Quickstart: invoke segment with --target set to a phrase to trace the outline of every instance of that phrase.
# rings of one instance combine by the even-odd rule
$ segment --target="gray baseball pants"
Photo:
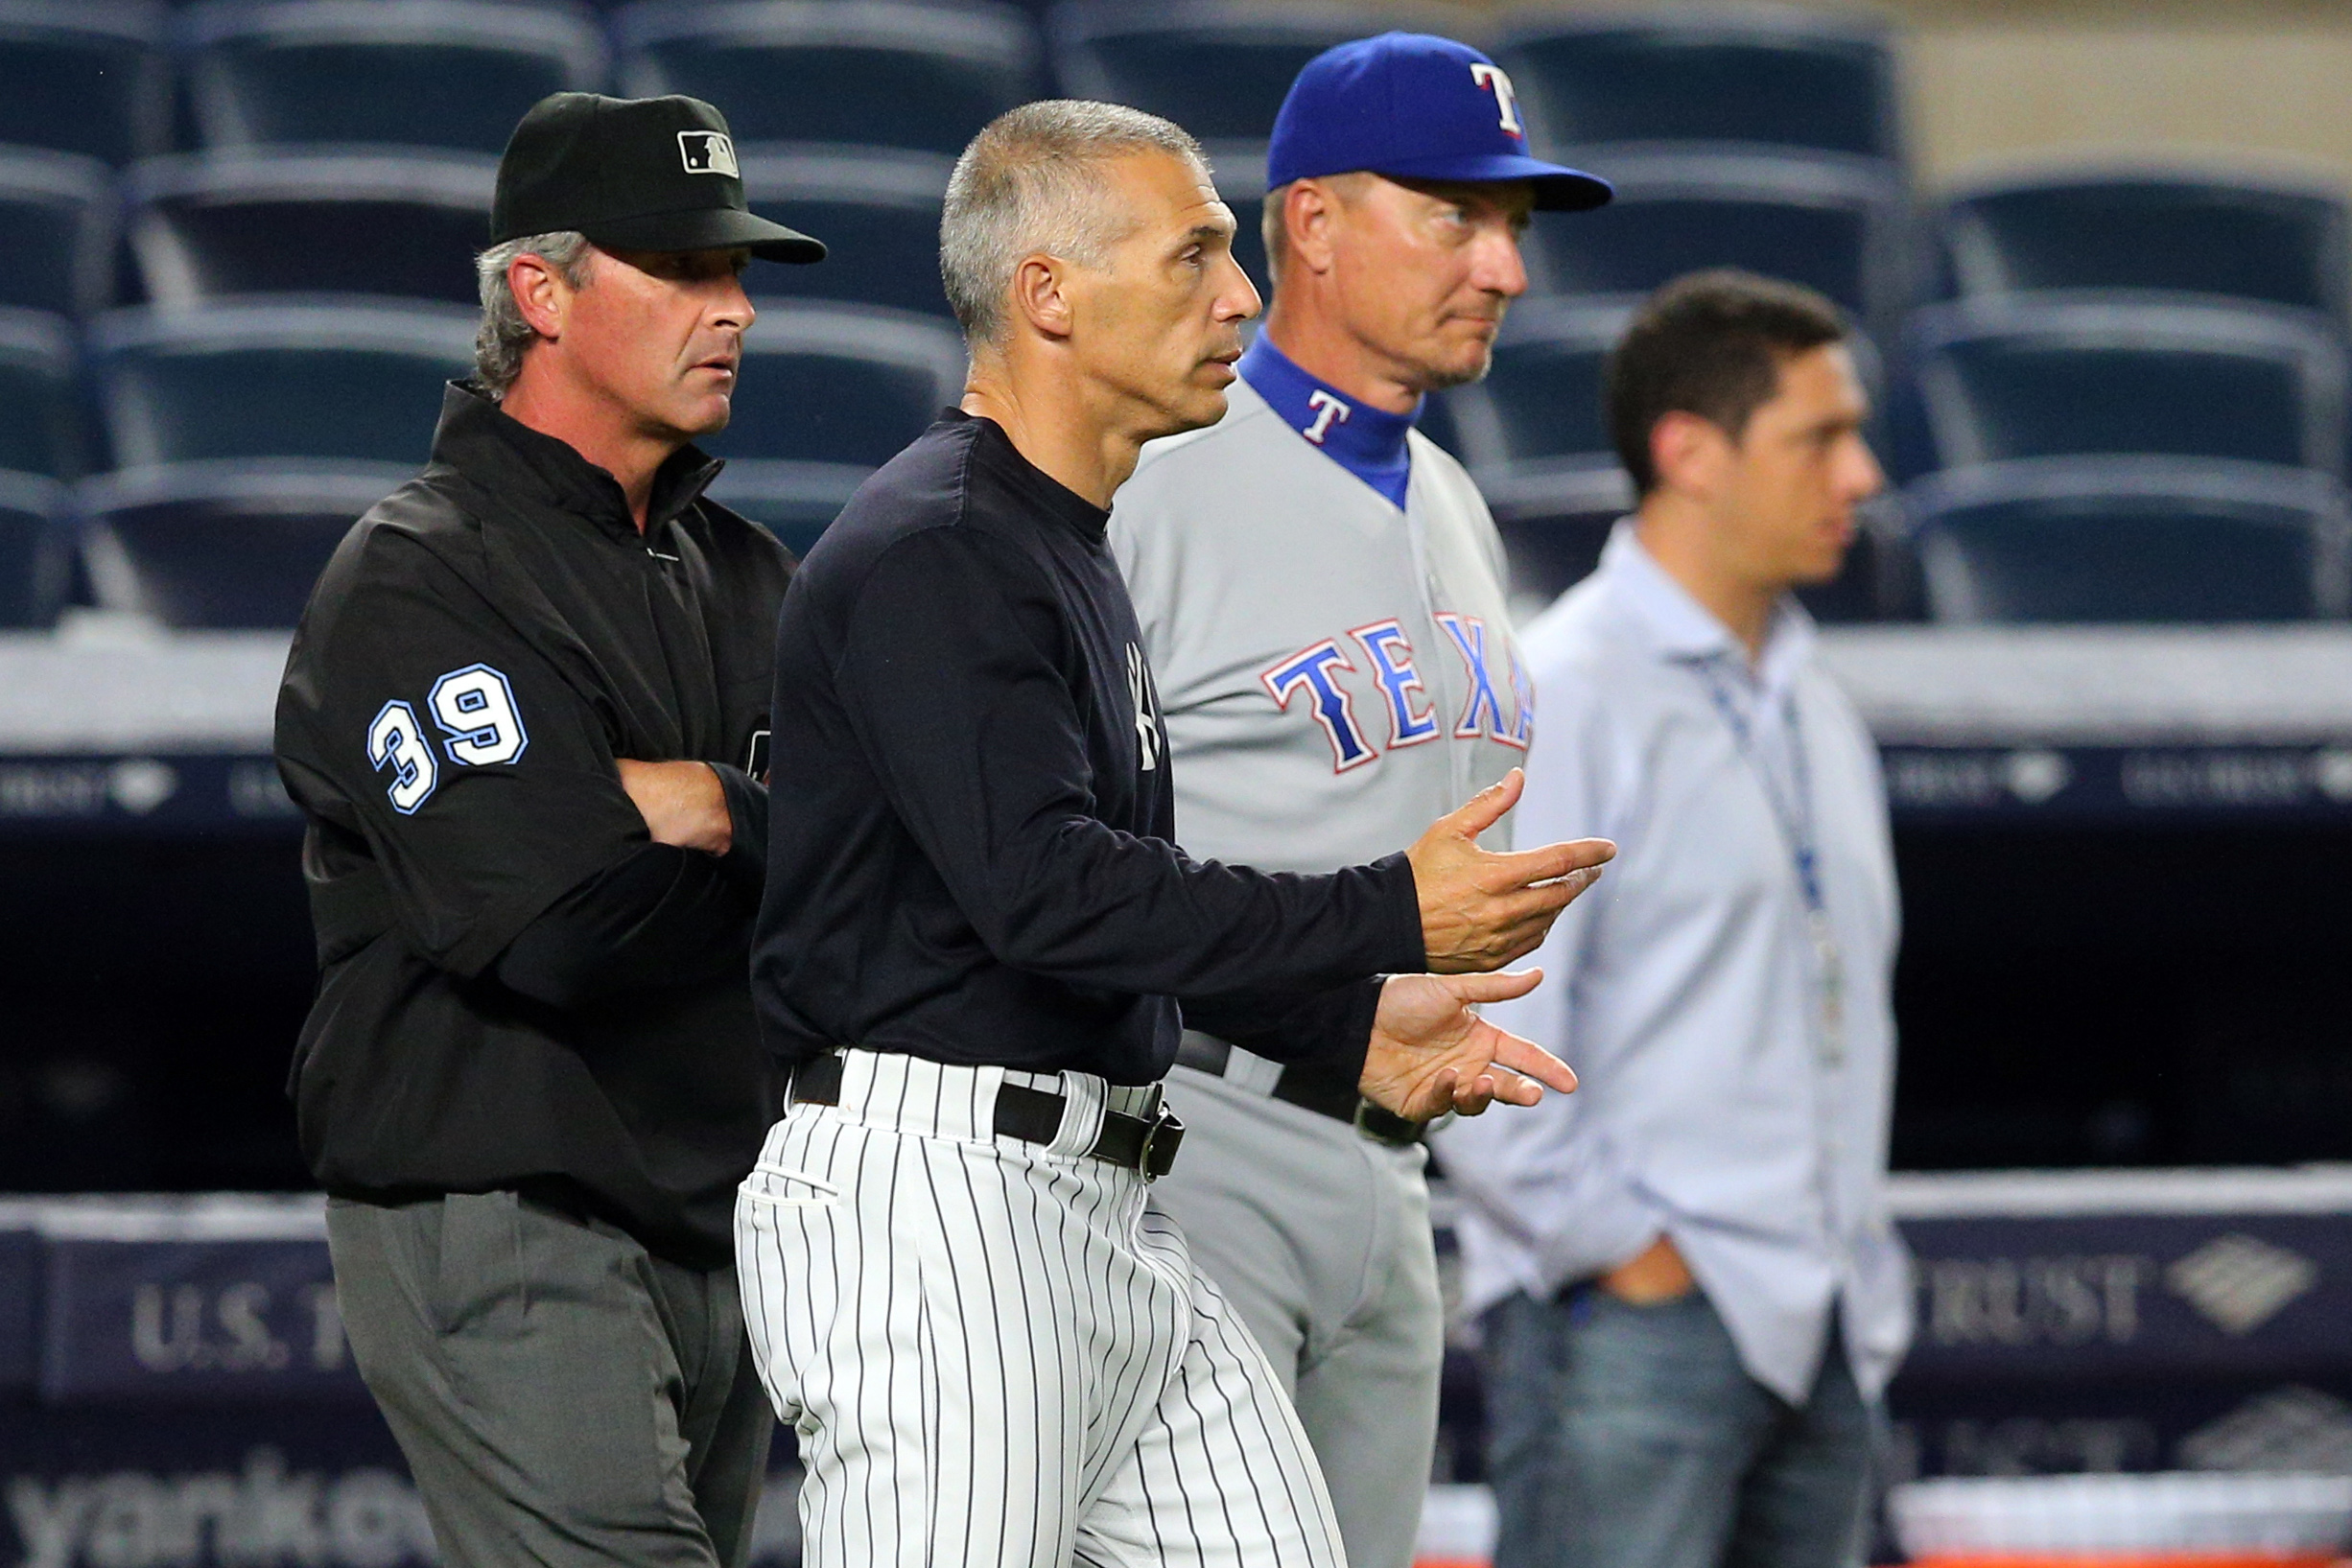
[[[696,1272],[657,1258],[623,1231],[497,1191],[389,1205],[330,1200],[328,1230],[341,1311],[358,1367],[398,1440],[424,1500],[444,1563],[456,1568],[500,1568],[509,1564],[744,1568],[774,1421],[751,1362],[734,1268]]]
[[[1381,1145],[1342,1122],[1179,1065],[1168,1080],[1168,1103],[1188,1124],[1182,1155],[1152,1195],[1183,1227],[1197,1264],[1239,1313],[1289,1392],[1323,1470],[1352,1568],[1406,1568],[1412,1562],[1435,1440],[1445,1337],[1422,1149]]]

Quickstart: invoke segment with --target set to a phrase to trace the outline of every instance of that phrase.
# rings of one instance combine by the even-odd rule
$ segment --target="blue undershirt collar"
[[[1401,510],[1405,506],[1410,470],[1408,435],[1418,415],[1392,414],[1342,394],[1290,361],[1260,332],[1237,364],[1238,373],[1292,429]]]

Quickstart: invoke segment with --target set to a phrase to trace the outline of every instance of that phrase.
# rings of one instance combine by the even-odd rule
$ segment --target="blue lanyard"
[[[1711,699],[1733,735],[1736,745],[1752,771],[1792,853],[1800,888],[1809,917],[1825,918],[1826,905],[1814,830],[1809,765],[1793,692],[1781,707],[1789,743],[1790,771],[1797,797],[1794,803],[1784,800],[1772,771],[1760,754],[1748,722],[1732,693],[1727,690],[1714,659],[1699,662],[1696,668]]]

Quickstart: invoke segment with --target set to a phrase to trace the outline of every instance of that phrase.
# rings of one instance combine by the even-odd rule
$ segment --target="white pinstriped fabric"
[[[773,1128],[736,1209],[739,1265],[751,1344],[771,1400],[801,1441],[804,1561],[811,1568],[920,1564],[972,1568],[1346,1568],[1329,1499],[1298,1420],[1259,1349],[1216,1289],[1196,1272],[1178,1226],[1151,1205],[1140,1175],[1087,1157],[1106,1108],[1141,1113],[1152,1093],[1084,1074],[1040,1075],[849,1051],[838,1107],[797,1105]],[[1060,1091],[1070,1102],[1054,1143],[1039,1145],[993,1134],[994,1097],[1003,1082]]]

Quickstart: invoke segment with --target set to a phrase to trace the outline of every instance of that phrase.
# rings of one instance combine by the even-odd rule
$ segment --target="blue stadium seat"
[[[1508,591],[1516,616],[1523,621],[1593,570],[1614,522],[1629,510],[1634,501],[1629,480],[1615,464],[1571,459],[1563,461],[1541,461],[1477,470],[1477,478],[1504,543],[1509,570]]]
[[[748,280],[764,293],[879,305],[945,316],[949,312],[940,278],[938,256],[942,204],[953,161],[938,154],[886,150],[809,147],[788,152],[745,155],[741,160],[746,195],[754,212],[822,239],[830,250],[826,261],[810,267],[758,267]]]
[[[873,469],[865,464],[732,458],[710,489],[711,498],[767,528],[798,555],[805,555]]]
[[[721,456],[854,465],[870,470],[897,454],[960,396],[966,366],[961,338],[936,318],[869,307],[835,306],[775,300],[761,303],[762,317],[744,339],[745,352],[733,420],[725,432],[701,444]]]
[[[180,31],[195,118],[207,147],[241,148],[266,144],[376,143],[447,147],[498,154],[525,110],[551,92],[602,88],[606,66],[601,34],[587,18],[561,10],[474,0],[211,0],[187,12]]]
[[[30,149],[0,149],[0,307],[27,308],[65,315],[80,315],[105,307],[112,291],[116,211],[110,170],[84,156]]]
[[[342,458],[421,466],[427,458],[446,380],[470,374],[476,314],[457,307],[294,298],[177,310],[135,309],[108,314],[92,328],[92,353],[101,403],[118,467],[129,467],[242,457]]]
[[[0,309],[0,470],[61,479],[77,478],[85,462],[80,433],[78,367],[73,328],[65,319],[43,313]]]
[[[2085,172],[1985,184],[1952,199],[1942,209],[1939,225],[1947,283],[1962,297],[2062,290],[2153,291],[2207,294],[2319,312],[2341,325],[2345,320],[2352,258],[2345,201],[2336,191],[2181,171]]]
[[[2077,295],[2058,300],[2016,295],[1922,311],[1913,323],[1913,362],[1936,457],[1941,466],[2075,455],[2134,454],[2218,457],[2341,472],[2344,458],[2347,372],[2344,351],[2332,336],[2308,330],[2308,318],[2293,313]]]
[[[1857,315],[1870,330],[1885,332],[1908,298],[1907,200],[1901,176],[1891,165],[1826,154],[1768,154],[1694,148],[1614,152],[1595,170],[1616,184],[1612,204],[1590,213],[1539,215],[1530,239],[1536,269],[1559,293],[1640,295],[1689,270],[1727,265],[1808,285]]]
[[[2222,622],[2291,620],[2341,615],[2345,609],[2347,520],[2344,490],[2334,478],[2314,472],[2203,460],[2145,457],[2027,460],[1947,471],[1916,483],[1905,495],[1933,620],[1948,622]]]
[[[1240,142],[1261,145],[1270,137],[1280,106],[1300,68],[1328,47],[1382,32],[1396,23],[1394,12],[1329,0],[1164,0],[1145,6],[1119,0],[1070,0],[1053,10],[1047,29],[1061,86],[1071,96],[1125,104],[1171,119],[1207,143]]]
[[[71,568],[70,545],[63,522],[68,514],[66,487],[48,477],[0,471],[0,628],[41,629],[54,623],[68,585]]]
[[[413,465],[361,465],[234,460],[129,470],[82,481],[78,488],[84,567],[101,608],[147,615],[176,628],[290,627],[296,622],[317,576],[350,526],[365,509],[415,474]]]
[[[1443,393],[1469,462],[1485,467],[1542,458],[1586,456],[1611,468],[1616,464],[1608,427],[1603,381],[1608,356],[1632,317],[1631,306],[1566,299],[1539,299],[1519,301],[1506,316],[1486,380]]]
[[[148,0],[0,0],[0,145],[48,148],[117,164],[166,151],[170,144],[172,101],[167,56],[167,20],[164,8]]]
[[[1509,71],[1535,145],[1558,152],[1613,143],[1715,142],[1813,150],[1892,160],[1901,156],[1893,59],[1883,31],[1802,13],[1665,8],[1591,18],[1549,17],[1513,27],[1496,45],[1495,58]]]
[[[682,91],[720,106],[738,142],[829,142],[885,145],[954,155],[995,115],[1039,95],[1039,48],[1034,25],[1011,8],[978,3],[949,6],[881,0],[649,0],[623,11],[616,23],[621,90],[632,97]]]
[[[375,149],[364,153],[226,152],[155,159],[131,169],[126,180],[128,240],[150,301],[176,307],[234,294],[328,292],[435,298],[478,305],[472,255],[485,245],[496,160],[488,155]]]

